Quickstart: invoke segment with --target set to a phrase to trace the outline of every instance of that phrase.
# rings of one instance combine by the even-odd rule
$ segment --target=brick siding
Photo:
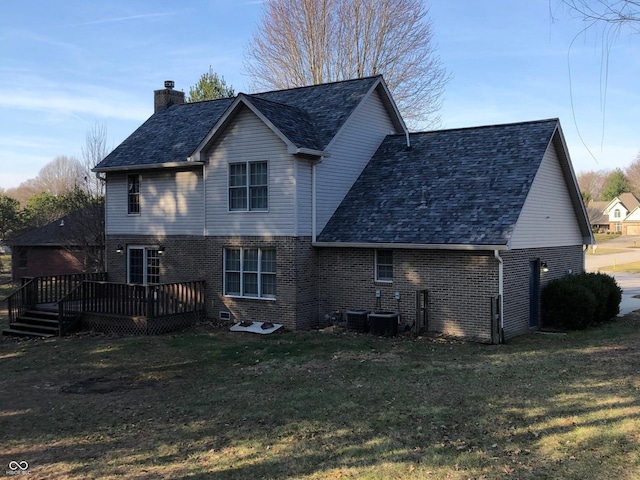
[[[529,270],[531,261],[537,259],[546,262],[549,268],[549,272],[540,272],[540,290],[550,281],[563,276],[570,272],[577,273],[584,271],[584,257],[582,245],[574,246],[555,247],[534,249],[526,249],[500,252],[504,263],[504,324],[505,334],[507,338],[530,331],[529,322]]]
[[[490,341],[491,309],[491,299],[498,295],[498,264],[492,252],[477,252],[434,250],[393,250],[393,283],[376,282],[374,269],[375,249],[325,248],[320,251],[320,318],[324,318],[324,314],[338,309],[343,310],[361,308],[374,311],[398,311],[401,316],[401,328],[412,325],[416,316],[415,301],[416,291],[424,289],[429,290],[428,313],[428,327],[430,331],[483,341]],[[395,300],[395,292],[400,292],[400,300]],[[380,290],[381,297],[376,299],[376,290]]]
[[[164,245],[165,252],[160,261],[160,283],[166,283],[205,279],[206,316],[217,320],[221,312],[230,312],[232,321],[252,320],[279,323],[290,329],[306,329],[318,325],[317,284],[317,252],[312,248],[310,237],[211,237],[173,236],[162,238],[151,236],[108,236],[107,241],[107,265],[110,281],[126,283],[126,253],[116,254],[116,248],[119,243],[126,249],[126,245]],[[275,248],[277,265],[275,300],[225,297],[223,293],[223,252],[226,247],[265,248]]]
[[[221,312],[229,312],[232,321],[253,320],[281,323],[288,329],[306,329],[325,324],[324,317],[334,311],[361,308],[373,311],[396,311],[400,313],[402,328],[413,324],[416,317],[415,298],[417,290],[429,290],[428,315],[429,331],[487,342],[491,341],[491,302],[498,294],[498,263],[492,251],[393,250],[393,283],[375,281],[375,249],[355,248],[312,248],[310,237],[207,237],[173,236],[161,239],[150,236],[111,237],[107,237],[107,263],[110,281],[126,282],[126,255],[115,253],[116,245],[164,245],[166,251],[160,262],[160,282],[164,283],[205,279],[206,315],[217,320]],[[504,264],[504,325],[506,338],[529,331],[529,265],[531,260],[539,258],[547,262],[551,270],[541,274],[541,289],[548,281],[566,274],[569,269],[576,273],[583,271],[584,259],[581,246],[501,251]],[[277,261],[277,294],[275,300],[225,297],[223,293],[223,251],[227,247],[275,248]],[[401,299],[394,299],[397,291]],[[378,289],[381,297],[375,297]]]

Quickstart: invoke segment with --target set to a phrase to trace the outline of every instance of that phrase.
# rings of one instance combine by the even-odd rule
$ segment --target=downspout
[[[322,156],[319,162],[313,162],[312,167],[312,244],[316,242],[317,232],[317,228],[316,224],[317,220],[317,211],[316,213],[317,205],[317,190],[316,179],[317,175],[316,170],[317,164],[322,161]]]
[[[503,309],[504,303],[503,299],[504,295],[504,284],[503,280],[504,274],[504,265],[503,260],[499,253],[499,250],[494,250],[494,255],[498,262],[499,270],[498,268],[499,281],[498,286],[499,290],[500,326],[500,343],[505,343],[504,336],[504,313]]]
[[[206,237],[207,233],[207,209],[206,186],[206,165],[202,165],[203,171],[202,169],[203,183],[203,204],[204,202],[203,209],[203,237]]]

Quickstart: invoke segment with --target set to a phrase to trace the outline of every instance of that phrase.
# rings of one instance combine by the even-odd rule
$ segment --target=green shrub
[[[542,318],[544,326],[573,330],[586,328],[593,324],[608,321],[618,315],[621,298],[621,290],[613,277],[599,273],[582,273],[582,274],[567,276],[548,283],[543,289],[541,295]]]
[[[607,292],[607,302],[604,315],[601,321],[609,321],[616,317],[620,311],[620,305],[622,297],[622,290],[618,285],[614,277],[603,273],[595,273],[591,274],[599,280],[602,286]]]

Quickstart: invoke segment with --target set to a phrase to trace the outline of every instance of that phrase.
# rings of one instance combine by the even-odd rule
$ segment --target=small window
[[[244,248],[226,248],[224,254],[224,295],[233,296],[272,299],[276,297],[276,249]]]
[[[140,174],[131,174],[127,176],[128,190],[128,214],[140,214]]]
[[[614,218],[619,218],[621,217],[621,213],[619,209],[616,209],[614,212]]]
[[[393,282],[393,254],[392,250],[376,250],[376,263],[375,267],[376,275],[376,281],[389,282]]]
[[[229,211],[264,211],[268,210],[268,178],[267,161],[255,162],[233,163],[229,165]]]

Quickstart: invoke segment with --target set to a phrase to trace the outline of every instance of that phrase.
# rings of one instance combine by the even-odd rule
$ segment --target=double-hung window
[[[267,161],[261,161],[259,162],[251,162],[233,163],[229,164],[229,211],[264,211],[268,210],[268,182]]]
[[[224,254],[224,289],[225,295],[232,296],[272,299],[276,297],[276,249],[250,248],[226,248]]]
[[[127,200],[128,208],[128,214],[140,214],[140,174],[127,174],[127,180],[128,196]]]
[[[376,250],[375,267],[376,276],[375,280],[382,282],[393,282],[393,250]]]

